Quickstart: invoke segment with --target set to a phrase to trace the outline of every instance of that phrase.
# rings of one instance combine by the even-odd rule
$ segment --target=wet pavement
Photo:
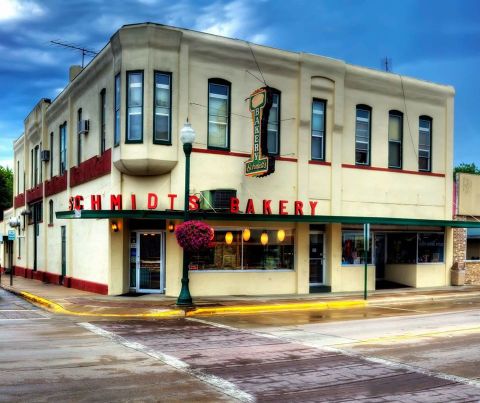
[[[443,301],[472,299],[480,296],[480,286],[464,286],[462,287],[445,287],[434,289],[406,289],[377,291],[370,294],[367,302],[362,300],[362,295],[358,293],[335,293],[299,295],[256,296],[252,297],[247,296],[193,297],[197,310],[189,310],[188,315],[205,315],[223,313],[225,309],[232,313],[259,312],[303,310],[309,312],[313,311],[322,312],[332,307],[345,309],[348,315],[349,303],[358,306],[367,305],[365,312],[365,317],[370,317],[375,310],[370,308],[378,308],[381,313],[381,307],[387,306],[392,310],[394,305],[409,303],[439,303]],[[184,312],[175,306],[176,298],[155,294],[148,294],[136,297],[128,296],[105,296],[46,283],[21,277],[14,277],[13,287],[9,287],[9,279],[2,275],[1,286],[17,293],[27,292],[59,305],[66,314],[139,316],[149,315],[184,316]]]
[[[232,315],[154,320],[81,318],[47,313],[0,289],[0,310],[17,312],[25,317],[0,319],[0,401],[70,401],[118,401],[215,402],[219,401],[300,402],[410,402],[414,401],[447,402],[480,401],[480,382],[477,368],[480,361],[480,299],[386,307],[372,307],[322,312],[281,312],[266,314]],[[39,317],[30,319],[32,312]]]

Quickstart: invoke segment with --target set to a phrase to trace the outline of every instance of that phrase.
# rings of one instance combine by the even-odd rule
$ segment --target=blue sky
[[[152,0],[122,1],[84,0],[0,0],[0,87],[3,91],[0,100],[0,165],[12,164],[12,141],[23,132],[23,120],[40,98],[54,98],[68,82],[68,65],[80,63],[80,54],[50,45],[49,41],[58,40],[100,50],[118,28],[127,23],[156,22],[242,39],[288,50],[309,52],[341,59],[349,63],[380,69],[382,57],[388,56],[393,62],[393,72],[440,83],[453,85],[456,89],[455,110],[455,163],[474,162],[480,166],[480,114],[475,108],[480,89],[480,0],[404,0],[400,1],[374,0],[304,0],[290,1],[260,0],[254,1]]]

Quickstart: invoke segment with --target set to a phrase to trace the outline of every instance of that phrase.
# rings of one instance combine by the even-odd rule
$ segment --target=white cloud
[[[12,169],[13,169],[13,158],[11,159],[0,159],[0,166],[4,167],[8,167]]]
[[[258,30],[257,18],[253,11],[255,8],[252,7],[250,2],[243,0],[235,0],[225,4],[218,1],[206,7],[201,11],[201,15],[195,19],[195,29],[212,34],[234,38],[240,38],[257,43],[265,43],[268,39],[268,35],[264,32]],[[256,32],[252,35],[250,32]]]
[[[2,0],[0,3],[0,22],[13,21],[11,20],[29,19],[44,15],[44,9],[34,1],[10,0]]]

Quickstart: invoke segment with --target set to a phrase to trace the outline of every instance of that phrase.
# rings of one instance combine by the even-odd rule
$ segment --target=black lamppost
[[[187,118],[187,121],[182,129],[180,133],[180,139],[183,144],[183,148],[185,155],[185,181],[184,204],[184,222],[189,221],[189,199],[190,165],[190,157],[192,149],[192,145],[195,139],[195,132],[191,126]],[[189,257],[184,248],[183,255],[183,269],[181,282],[182,284],[181,291],[177,301],[178,306],[192,306],[192,300],[189,288]]]

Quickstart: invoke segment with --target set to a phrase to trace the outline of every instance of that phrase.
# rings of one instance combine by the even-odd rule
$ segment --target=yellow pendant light
[[[243,239],[245,242],[249,241],[251,234],[250,230],[247,228],[246,227],[243,231]]]
[[[285,238],[285,231],[283,229],[279,229],[281,230],[278,230],[277,234],[277,238],[279,242],[283,242]]]
[[[227,245],[233,244],[232,243],[233,239],[233,235],[232,232],[228,231],[225,236],[225,241]]]
[[[262,245],[266,245],[268,242],[268,236],[267,232],[263,232],[260,239]]]

